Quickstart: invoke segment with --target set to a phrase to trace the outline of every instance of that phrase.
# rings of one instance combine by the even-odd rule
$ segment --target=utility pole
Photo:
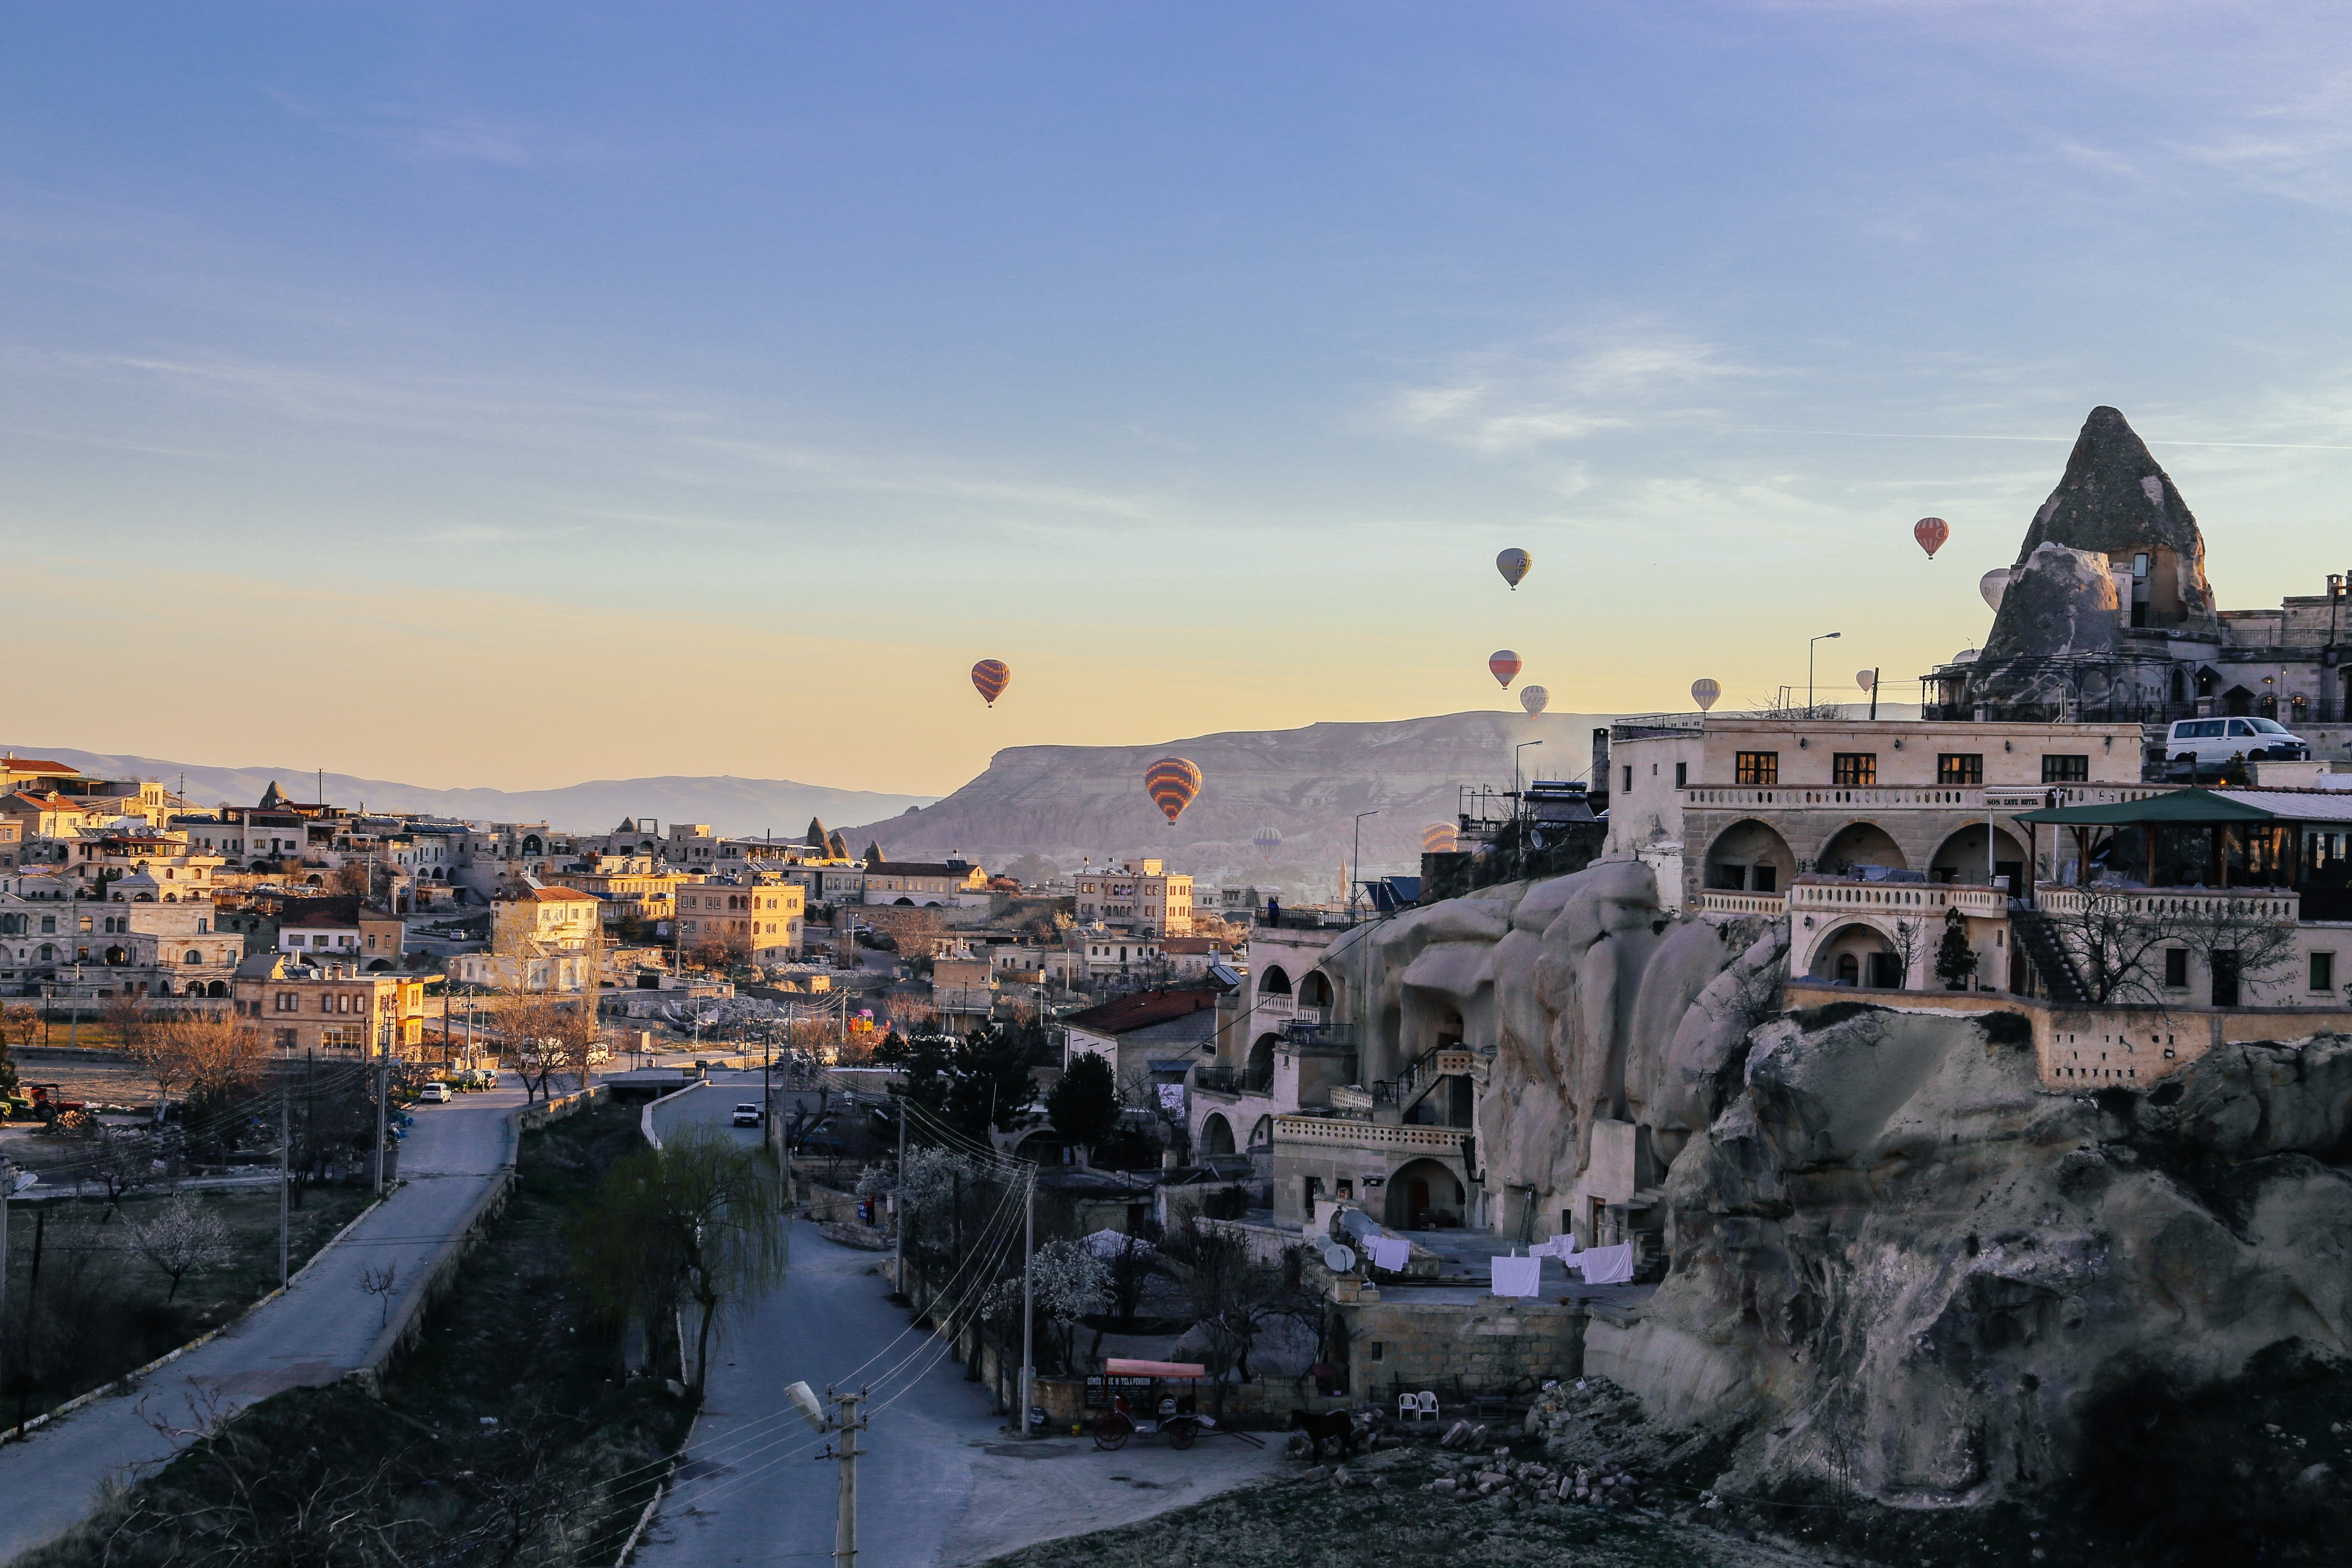
[[[389,1062],[383,1048],[389,1044],[380,1027],[374,1087],[375,1096],[374,1141],[372,1163],[373,1195],[380,1200],[384,1193],[384,1142],[387,1132],[386,1101]]]
[[[842,1394],[835,1395],[839,1407],[837,1426],[841,1435],[838,1455],[840,1468],[835,1552],[832,1554],[836,1564],[854,1568],[857,1555],[856,1534],[856,1461],[865,1452],[856,1447],[856,1435],[868,1424],[856,1418],[856,1408],[866,1397],[866,1391],[862,1389],[856,1394]]]
[[[286,1287],[289,1281],[289,1196],[290,1185],[290,1120],[286,1089],[280,1088],[280,1178],[279,1237],[280,1289]]]
[[[902,1096],[898,1106],[898,1140],[897,1170],[893,1199],[894,1219],[894,1289],[902,1298],[908,1294],[904,1274],[904,1235],[908,1215],[902,1195],[906,1171],[907,1101]]]
[[[1036,1170],[1033,1167],[1029,1181],[1026,1209],[1023,1280],[1023,1358],[1019,1379],[1018,1432],[1025,1436],[1028,1433],[1034,1376],[1034,1317],[1031,1266],[1034,1257]]]

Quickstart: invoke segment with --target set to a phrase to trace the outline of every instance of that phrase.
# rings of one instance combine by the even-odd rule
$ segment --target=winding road
[[[149,1418],[180,1428],[197,1425],[205,1414],[229,1415],[282,1388],[333,1383],[360,1365],[380,1334],[381,1303],[360,1288],[360,1268],[393,1266],[400,1280],[415,1280],[436,1248],[450,1237],[512,1153],[510,1115],[524,1100],[519,1088],[464,1096],[449,1105],[419,1105],[399,1156],[402,1184],[297,1275],[289,1289],[213,1340],[149,1376],[140,1388],[97,1400],[0,1449],[0,1562],[52,1538],[85,1518],[100,1483],[167,1460],[187,1439],[158,1430]]]

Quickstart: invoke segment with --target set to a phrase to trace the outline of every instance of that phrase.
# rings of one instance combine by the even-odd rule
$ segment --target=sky
[[[2224,607],[2270,605],[2352,565],[2351,19],[2330,5],[1690,4],[449,5],[14,6],[0,20],[0,612],[20,662],[5,705],[12,739],[225,764],[309,764],[437,786],[551,787],[588,778],[708,773],[943,794],[1010,743],[1111,743],[1503,705],[1486,657],[1511,647],[1561,710],[1675,709],[1703,675],[1736,707],[1803,683],[1813,635],[1825,689],[1876,666],[1893,697],[1988,628],[1978,576],[2009,562],[2091,406],[2121,406],[2197,510]],[[992,712],[964,673],[991,656],[1014,670]],[[1510,545],[1537,562],[1515,594],[1491,564]],[[1931,563],[1909,533],[1929,513],[1953,531]]]

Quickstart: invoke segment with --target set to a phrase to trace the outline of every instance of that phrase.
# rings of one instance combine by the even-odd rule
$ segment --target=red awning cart
[[[1088,1379],[1088,1404],[1100,1405],[1092,1426],[1096,1447],[1111,1451],[1124,1447],[1131,1436],[1160,1435],[1175,1449],[1190,1448],[1202,1435],[1228,1435],[1262,1448],[1264,1443],[1253,1435],[1223,1426],[1198,1409],[1202,1384],[1208,1380],[1204,1364],[1112,1358],[1106,1361],[1102,1376]]]

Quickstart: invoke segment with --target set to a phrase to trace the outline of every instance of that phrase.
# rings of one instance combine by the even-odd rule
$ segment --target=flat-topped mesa
[[[2197,521],[2172,482],[2118,409],[2103,405],[2091,410],[2070,456],[2063,476],[2034,516],[2014,563],[2021,571],[2044,543],[2105,554],[2116,571],[2131,574],[2132,626],[2181,627],[2215,635],[2219,626],[2204,567],[2204,547]],[[2005,599],[1995,625],[1994,638],[2014,646],[2032,640],[2022,634],[2002,638],[2012,611]]]

